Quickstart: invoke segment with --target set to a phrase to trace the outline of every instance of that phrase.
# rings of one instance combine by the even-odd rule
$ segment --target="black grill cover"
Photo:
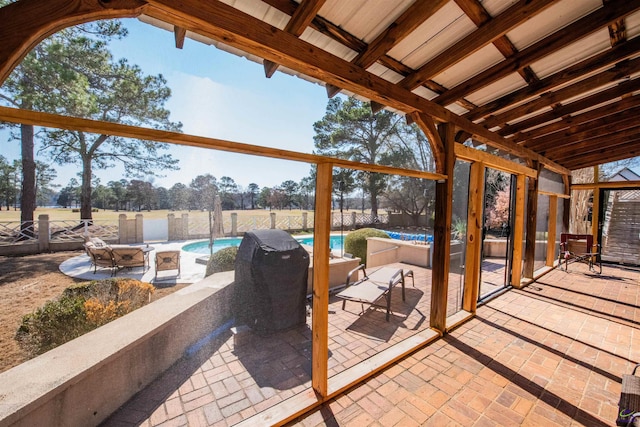
[[[246,325],[259,334],[266,334],[294,327],[305,323],[306,311],[306,295],[308,271],[310,259],[308,252],[284,230],[254,230],[245,234],[238,250],[235,265],[235,284],[234,309],[237,325]]]

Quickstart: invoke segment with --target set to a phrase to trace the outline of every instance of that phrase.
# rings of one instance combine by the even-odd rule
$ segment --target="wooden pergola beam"
[[[640,181],[609,181],[605,182],[592,183],[572,184],[571,186],[571,190],[582,190],[605,189],[620,189],[625,190],[636,189],[640,189]]]
[[[101,19],[136,17],[143,13],[147,3],[141,0],[114,0],[107,2],[96,0],[84,0],[80,2],[72,2],[57,0],[48,1],[20,1],[12,3],[0,8],[0,21],[2,25],[0,32],[0,84],[5,81],[11,72],[21,61],[37,44],[50,35],[64,28]]]
[[[316,164],[330,162],[338,167],[400,175],[424,179],[437,180],[448,179],[441,174],[373,164],[368,164],[331,157],[242,143],[231,141],[147,128],[125,125],[116,123],[92,120],[0,106],[0,121],[71,130],[75,130],[145,140],[169,143],[188,146],[212,149],[243,154]]]
[[[631,0],[620,2],[610,3],[532,45],[513,56],[461,83],[433,100],[440,105],[447,105],[496,81],[532,63],[541,58],[559,50],[592,33],[634,12],[640,8],[640,0]]]
[[[436,172],[446,174],[445,153],[445,147],[440,135],[432,118],[419,112],[415,112],[406,116],[418,125],[428,139],[435,162],[436,166]]]
[[[554,3],[554,0],[520,0],[498,16],[488,21],[478,29],[465,37],[450,48],[442,52],[401,81],[400,85],[408,89],[412,90],[421,85],[426,81],[434,77],[447,68],[453,65],[499,38],[509,31],[542,11]]]
[[[366,43],[339,27],[334,25],[322,17],[316,16],[313,20],[310,27],[335,41],[344,45],[357,52],[362,52],[366,50],[368,46]],[[382,55],[377,59],[380,64],[404,76],[406,76],[415,71],[387,55]],[[289,0],[262,0],[266,3],[284,13],[292,16],[298,6],[299,7],[297,3]],[[446,88],[431,80],[424,83],[425,87],[438,94],[444,93]],[[461,99],[456,102],[469,111],[477,106],[464,99]],[[340,90],[338,86],[327,85],[327,93],[330,98],[336,95]]]
[[[575,157],[581,157],[586,156],[592,153],[598,153],[603,154],[608,152],[608,151],[635,140],[640,136],[640,125],[637,125],[632,128],[623,130],[595,138],[580,141],[567,146],[552,150],[549,150],[554,156],[564,162],[568,159]]]

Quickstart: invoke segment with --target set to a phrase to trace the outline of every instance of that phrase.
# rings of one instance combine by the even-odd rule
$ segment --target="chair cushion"
[[[99,248],[108,246],[108,244],[101,239],[97,237],[92,237],[89,239],[89,243],[92,243],[95,247]]]

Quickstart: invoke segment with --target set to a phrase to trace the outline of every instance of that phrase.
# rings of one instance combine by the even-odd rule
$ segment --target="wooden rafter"
[[[353,62],[357,65],[363,68],[367,68],[374,63],[426,20],[447,3],[448,0],[432,0],[428,1],[417,1],[404,11],[402,15],[381,33],[369,45],[369,46],[356,57]]]
[[[595,132],[593,137],[579,139],[575,139],[566,144],[549,148],[543,151],[557,158],[563,160],[570,157],[581,156],[594,152],[605,152],[604,150],[611,149],[626,143],[629,139],[634,140],[640,133],[640,124],[629,124],[617,131],[611,132]]]
[[[326,0],[304,0],[296,9],[291,18],[286,25],[285,30],[298,38],[310,24]],[[278,64],[270,61],[265,60],[264,63],[265,75],[269,78],[274,74],[278,67]]]
[[[640,37],[632,40],[608,50],[602,52],[544,78],[535,83],[517,90],[495,100],[474,109],[465,114],[464,117],[473,120],[485,117],[495,111],[502,110],[510,106],[570,82],[578,78],[582,75],[588,74],[626,59],[636,54],[640,49]]]
[[[558,116],[562,116],[573,113],[599,105],[640,89],[640,79],[633,79],[635,80],[626,81],[616,86],[562,106],[552,111],[546,112],[530,118],[523,120],[512,125],[507,125],[497,133],[503,135],[510,135],[523,130],[555,120]]]
[[[174,26],[174,35],[176,48],[181,49],[183,48],[186,35],[186,29],[176,26]]]
[[[572,116],[567,116],[559,120],[544,126],[538,127],[530,131],[524,132],[519,132],[513,135],[512,140],[518,142],[525,142],[529,140],[569,128],[598,119],[607,121],[607,116],[628,110],[640,106],[640,96],[631,96],[620,100],[619,102],[608,104],[598,108],[590,110],[586,112]]]
[[[532,45],[513,56],[489,68],[469,79],[457,85],[433,100],[440,105],[447,105],[496,81],[524,67],[545,56],[557,51],[594,32],[640,9],[640,0],[631,0],[620,2],[610,3]]]
[[[635,60],[626,61],[604,71],[572,84],[553,92],[549,92],[544,94],[538,98],[521,104],[516,107],[488,118],[482,123],[485,127],[490,128],[504,124],[510,121],[574,97],[581,94],[622,79],[629,77],[640,70],[640,59],[633,59]]]
[[[631,127],[637,122],[637,117],[640,112],[640,106],[620,112],[593,120],[533,139],[528,140],[524,145],[529,148],[539,151],[545,150],[549,148],[556,147],[589,138],[605,135]]]
[[[319,16],[316,16],[311,23],[312,28],[330,38],[342,44],[356,52],[361,53],[367,51],[368,47],[366,43],[352,35],[343,29],[332,24]],[[387,55],[381,55],[376,59],[384,66],[404,76],[411,74],[415,71]],[[262,0],[266,3],[284,13],[290,15],[294,14],[299,5],[295,2],[290,0]],[[445,92],[446,88],[431,80],[424,82],[424,86],[435,93],[440,94]],[[330,98],[338,94],[342,89],[338,86],[327,84],[327,95]],[[456,102],[467,110],[475,109],[475,105],[462,98]],[[418,1],[428,7],[433,7],[433,5],[426,5],[431,2]]]
[[[489,20],[477,30],[464,37],[453,46],[439,54],[403,80],[400,84],[411,91],[434,77],[439,73],[501,37],[506,33],[523,22],[531,18],[553,4],[554,0],[521,0],[496,17]]]
[[[626,159],[632,157],[640,156],[640,134],[637,139],[628,139],[627,143],[616,148],[603,149],[587,154],[583,154],[564,160],[563,163],[573,170],[602,164],[602,159],[606,156],[607,161],[610,162]]]
[[[493,18],[491,16],[486,10],[479,0],[454,0],[456,3],[475,24],[479,27]],[[493,44],[505,58],[511,57],[517,53],[517,50],[513,44],[506,35],[504,35],[493,41]],[[534,84],[538,79],[531,67],[527,66],[518,71],[518,72],[528,84]]]

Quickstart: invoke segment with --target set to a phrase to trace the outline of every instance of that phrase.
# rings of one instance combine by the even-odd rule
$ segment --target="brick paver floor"
[[[556,269],[524,289],[510,291],[479,307],[476,317],[444,337],[291,424],[305,426],[531,426],[611,426],[615,424],[622,375],[629,372],[640,359],[640,272],[604,266],[602,276],[589,273],[586,267],[576,265],[569,274]]]
[[[567,425],[608,426],[614,424],[622,374],[629,372],[634,363],[640,362],[640,348],[638,339],[640,320],[640,272],[604,266],[602,276],[596,276],[578,266],[569,273],[555,270],[523,290],[510,290],[479,307],[476,317],[443,338],[422,349],[291,424],[303,426],[456,426],[553,426]],[[185,358],[130,401],[106,422],[107,426],[233,425],[308,388],[310,384],[311,333],[308,327],[268,337],[253,336],[246,344],[235,346],[229,333],[224,333]],[[330,306],[329,374],[340,371],[428,326],[430,295],[430,270],[414,268],[416,287],[407,282],[407,301],[403,302],[396,291],[392,303],[393,313],[389,322],[384,322],[384,310],[350,303],[342,310],[340,301],[334,300]],[[455,301],[459,289],[452,286],[450,300]]]

